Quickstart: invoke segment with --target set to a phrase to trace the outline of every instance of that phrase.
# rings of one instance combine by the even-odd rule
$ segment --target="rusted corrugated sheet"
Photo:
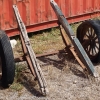
[[[24,22],[27,27],[28,32],[30,32],[44,29],[52,27],[57,26],[56,21],[57,21],[56,16],[53,10],[50,5],[49,0],[0,0],[0,29],[7,30],[5,31],[9,34],[8,35],[12,36],[16,34],[18,34],[17,27],[16,19],[15,19],[12,7],[13,4],[16,4],[18,7],[22,18]],[[70,23],[79,21],[91,18],[91,16],[99,15],[100,7],[100,1],[98,0],[55,0],[58,4],[62,10],[64,14],[68,19]]]

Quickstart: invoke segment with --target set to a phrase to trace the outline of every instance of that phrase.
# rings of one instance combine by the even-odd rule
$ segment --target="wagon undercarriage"
[[[86,21],[84,22],[78,27],[77,32],[77,38],[74,34],[70,26],[62,12],[57,4],[54,0],[50,0],[50,3],[53,9],[57,16],[58,20],[57,24],[58,24],[61,34],[64,44],[65,42],[66,47],[64,51],[62,52],[66,52],[67,50],[71,50],[70,51],[81,66],[83,69],[83,73],[88,76],[88,74],[95,76],[93,77],[98,77],[97,71],[96,73],[93,63],[92,65],[92,62],[98,62],[100,58],[100,27],[100,21],[98,20],[93,21],[93,20]],[[17,7],[16,5],[13,5],[14,10],[18,25],[18,27],[20,35],[21,43],[22,43],[22,47],[24,54],[22,57],[15,58],[15,62],[26,61],[28,64],[28,66],[32,74],[33,75],[35,76],[39,84],[41,92],[43,95],[47,95],[48,94],[48,90],[46,81],[43,75],[43,73],[39,64],[36,58],[38,57],[50,55],[56,54],[60,51],[57,51],[50,53],[39,55],[35,55],[35,54],[31,46],[30,41],[27,34],[26,28],[22,20]],[[13,73],[12,80],[11,78],[11,83],[6,81],[9,77],[5,78],[5,77],[3,78],[6,83],[8,83],[5,85],[7,85],[11,84],[14,78],[14,73],[15,75],[14,68],[15,68],[13,64],[13,69],[11,70]],[[5,69],[2,69],[2,73],[4,70]],[[13,60],[13,57],[12,58]]]

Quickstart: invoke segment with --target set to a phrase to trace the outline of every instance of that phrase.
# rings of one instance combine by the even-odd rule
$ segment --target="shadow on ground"
[[[63,70],[66,65],[68,65],[69,70],[70,68],[69,74],[71,70],[71,72],[75,75],[83,78],[86,78],[85,74],[77,68],[80,68],[76,66],[80,66],[79,65],[71,53],[70,54],[65,52],[60,51],[57,55],[50,55],[52,56],[39,57],[38,59],[41,63],[42,61],[42,66],[44,67],[46,66],[53,65],[53,67],[55,67],[60,70]],[[18,83],[19,82],[33,95],[39,97],[45,97],[41,94],[39,86],[36,84],[38,84],[37,81],[33,80],[35,79],[30,72],[29,70],[29,73],[27,73],[21,72],[20,79],[18,79]],[[1,87],[1,83],[0,85],[0,89],[2,90],[3,88]]]
[[[69,51],[69,54],[65,53],[67,52],[60,51],[55,57],[54,55],[50,57],[43,57],[37,58],[44,63],[44,67],[46,65],[47,66],[48,65],[52,65],[60,70],[64,70],[63,69],[67,64],[70,70],[71,71],[72,71],[74,75],[76,75],[80,77],[86,78],[86,77],[83,72],[79,70],[77,66],[79,66],[78,62],[77,62],[71,53]]]
[[[60,70],[64,70],[62,69],[67,65],[65,64],[70,62],[69,67],[70,70],[73,74],[83,78],[86,78],[83,72],[81,71],[76,67],[78,64],[77,62],[71,54],[68,54],[60,52],[59,54],[50,56],[40,57],[38,59],[41,63],[42,61],[42,66],[45,67],[46,66],[53,65],[53,67],[55,67]],[[35,86],[38,84],[36,80],[35,82],[33,75],[32,77],[31,72],[29,76],[28,73],[26,76],[23,72],[21,75],[21,77],[22,77],[20,81],[26,88],[29,92],[36,96],[40,97],[44,97],[43,96],[40,91],[39,88],[39,86]]]

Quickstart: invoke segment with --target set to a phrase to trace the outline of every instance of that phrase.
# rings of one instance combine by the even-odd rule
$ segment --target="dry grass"
[[[39,32],[39,34],[33,35],[30,39],[33,49],[34,50],[36,54],[42,54],[40,53],[50,52],[62,49],[64,48],[64,43],[63,45],[62,37],[61,37],[59,29],[54,28],[52,29],[47,30],[44,32]]]
[[[10,86],[10,90],[11,89],[18,91],[21,91],[23,89],[23,85],[20,83],[22,83],[21,79],[22,81],[22,74],[24,70],[25,72],[26,66],[23,62],[23,64],[16,64],[16,68],[15,73],[14,83]]]

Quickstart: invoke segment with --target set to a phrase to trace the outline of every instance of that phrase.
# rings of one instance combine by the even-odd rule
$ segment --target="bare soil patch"
[[[48,86],[49,91],[49,95],[45,97],[41,95],[37,81],[35,81],[33,76],[31,74],[26,62],[16,63],[16,74],[14,83],[7,89],[2,89],[4,88],[0,87],[0,100],[100,100],[100,78],[96,78],[94,79],[93,77],[85,78],[87,77],[83,74],[83,70],[71,54],[60,53],[56,55],[55,55],[38,58],[38,61],[41,66],[44,76],[46,79]],[[49,30],[44,33],[43,32],[36,35],[34,35],[34,33],[29,35],[32,44],[33,50],[34,50],[36,54],[38,54],[55,51],[58,50],[63,50],[65,47],[65,45],[64,45],[60,34],[58,29],[52,29],[54,30]],[[14,50],[14,56],[17,57],[20,55],[21,57],[22,53],[23,55],[19,39],[17,39],[18,41],[18,43],[15,49]],[[100,75],[100,64],[96,65],[95,64],[95,68],[98,72]],[[76,29],[79,24],[75,25],[73,23],[72,27],[75,32],[76,30]]]

